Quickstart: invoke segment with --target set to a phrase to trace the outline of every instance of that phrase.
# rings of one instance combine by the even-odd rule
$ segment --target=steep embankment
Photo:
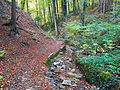
[[[62,54],[53,61],[51,69],[51,73],[42,62],[46,59],[47,59],[48,55],[56,51],[61,47],[62,47],[62,41],[56,41],[52,39],[36,25],[31,17],[25,12],[17,8],[17,28],[19,29],[20,35],[17,35],[13,37],[8,36],[11,27],[9,26],[3,26],[3,24],[9,22],[11,15],[11,7],[9,2],[4,2],[4,0],[0,0],[0,51],[2,50],[6,51],[6,53],[2,59],[0,56],[0,89],[10,90],[14,89],[19,90],[57,90],[61,89],[62,90],[87,90],[87,87],[90,88],[89,84],[85,82],[83,74],[79,71],[73,62],[72,59],[66,57]],[[66,52],[65,55],[69,55]]]
[[[3,88],[7,88],[11,89],[14,88],[19,89],[21,88],[25,90],[25,88],[29,88],[35,86],[33,87],[38,87],[42,83],[46,81],[43,71],[46,70],[46,69],[43,64],[43,60],[45,60],[48,56],[49,54],[54,52],[59,49],[62,45],[60,45],[64,42],[60,41],[55,41],[50,38],[46,38],[48,37],[38,28],[29,15],[25,12],[17,8],[17,17],[19,16],[18,20],[17,21],[17,27],[19,27],[26,30],[19,30],[20,33],[21,34],[14,37],[10,37],[9,38],[8,33],[10,30],[10,26],[3,26],[1,25],[9,21],[10,17],[10,12],[11,14],[10,7],[11,9],[10,5],[2,0],[0,0],[0,50],[5,50],[6,52],[5,57],[4,59],[0,59],[0,87]]]

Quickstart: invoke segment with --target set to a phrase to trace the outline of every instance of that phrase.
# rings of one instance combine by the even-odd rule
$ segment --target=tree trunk
[[[51,30],[53,22],[53,19],[51,13],[51,9],[52,11],[51,6],[51,2],[49,2],[48,5],[48,10],[49,14],[48,12],[49,16],[50,27],[50,31]]]
[[[11,32],[14,32],[14,35],[18,33],[18,30],[16,28],[16,1],[14,0],[12,0],[12,4],[11,13],[12,11],[11,16],[11,21],[12,27],[10,33],[10,37],[12,34]]]
[[[113,0],[99,0],[98,9],[99,14],[100,13],[104,13],[105,15],[106,11],[110,11],[111,8],[113,3]]]
[[[75,15],[76,13],[76,0],[73,0],[73,11]]]
[[[103,0],[103,14],[105,14],[106,10],[106,0]]]
[[[38,17],[38,1],[36,0],[36,14]]]
[[[65,23],[64,36],[65,39],[67,35],[67,29],[66,31],[67,27],[67,21],[68,23],[67,16],[67,0],[64,0],[64,11]]]
[[[55,12],[54,9],[55,11],[55,6],[53,4],[54,0],[52,0],[52,9],[54,21],[55,28],[56,36],[58,35],[58,32],[56,20]]]
[[[64,38],[66,38],[67,34],[67,29],[66,31],[67,28],[68,19],[67,21],[67,15],[66,13],[65,20],[65,25],[64,34]]]
[[[51,7],[49,2],[48,8],[49,12],[50,21],[52,24],[52,20],[51,11]]]
[[[77,9],[78,7],[77,11],[79,14],[80,10],[79,0],[77,0]]]
[[[92,0],[92,10],[94,7],[94,0]]]
[[[29,11],[29,7],[28,0],[26,0],[26,1],[27,13],[30,14]]]
[[[44,25],[46,22],[46,14],[45,11],[46,13],[45,8],[45,4],[44,0],[42,0],[43,5],[43,9],[44,19]]]
[[[68,0],[68,11],[70,14],[70,1]]]
[[[57,20],[59,17],[59,15],[58,12],[59,14],[58,9],[58,1],[56,0],[56,4],[57,12]]]
[[[83,4],[85,4],[84,0],[82,0],[82,4],[81,11],[81,24],[84,25],[84,15],[85,5]]]
[[[25,0],[23,0],[22,3],[22,8],[20,9],[24,10],[25,2]]]

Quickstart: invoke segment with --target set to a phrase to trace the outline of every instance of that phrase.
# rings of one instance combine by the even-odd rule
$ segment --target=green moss
[[[3,57],[6,52],[3,50],[1,51],[0,52],[0,57]]]
[[[40,41],[40,39],[36,36],[38,35],[33,34],[32,37],[32,39],[36,41]]]
[[[98,71],[99,74],[103,81],[106,79],[107,79],[108,76],[113,75],[111,73],[104,71]]]
[[[50,54],[47,59],[43,62],[48,68],[52,66],[53,59],[58,56],[58,55],[60,52],[64,52],[65,49],[66,51],[66,46],[63,46],[62,48],[58,50],[54,53]]]

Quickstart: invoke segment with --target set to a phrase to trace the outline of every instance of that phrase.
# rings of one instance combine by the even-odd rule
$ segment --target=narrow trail
[[[0,80],[0,89],[7,90],[7,89],[10,90],[14,89],[19,90],[58,90],[60,89],[60,84],[55,82],[56,79],[59,80],[58,78],[62,76],[64,80],[65,79],[71,80],[74,78],[68,77],[68,72],[70,71],[69,68],[70,67],[72,68],[70,69],[75,69],[75,73],[78,74],[83,74],[77,70],[74,64],[69,64],[69,65],[61,59],[63,61],[62,64],[67,66],[68,68],[67,70],[64,70],[56,68],[56,73],[52,73],[52,74],[56,74],[55,78],[51,77],[51,73],[48,71],[47,67],[43,64],[43,62],[49,55],[49,54],[53,53],[59,49],[62,45],[63,42],[61,41],[56,41],[47,36],[44,32],[41,32],[37,26],[34,23],[30,16],[26,13],[22,11],[18,8],[17,11],[17,16],[19,16],[19,18],[17,22],[17,27],[19,27],[26,30],[19,30],[20,33],[21,34],[14,37],[10,37],[9,38],[8,33],[10,30],[10,26],[1,26],[5,23],[9,21],[7,20],[10,19],[10,15],[11,11],[10,10],[10,6],[2,0],[0,0],[1,4],[0,5],[0,11],[3,10],[0,13],[0,50],[4,50],[6,51],[6,55],[5,53],[4,58],[0,58],[0,76],[2,77]],[[72,87],[66,85],[65,87],[63,86],[61,87],[62,89],[61,90],[68,88],[68,90],[80,90],[80,85],[82,85],[82,86],[81,90],[84,90],[85,87],[90,87],[90,85],[83,81],[83,82],[79,79],[75,79],[75,82],[72,83]],[[61,58],[65,59],[65,57],[64,55],[60,57],[58,57],[59,59]],[[61,72],[58,74],[56,76],[57,70]],[[61,65],[60,65],[61,67],[63,66]],[[32,31],[32,35],[31,33]]]

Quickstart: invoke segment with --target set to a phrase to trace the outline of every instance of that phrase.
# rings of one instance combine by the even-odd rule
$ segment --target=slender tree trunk
[[[103,14],[105,14],[106,10],[106,0],[103,0]]]
[[[98,12],[101,13],[105,14],[107,10],[108,11],[109,11],[113,3],[113,0],[108,1],[110,0],[99,0],[98,8]]]
[[[55,11],[54,12],[55,8],[53,4],[54,1],[52,0],[52,8],[54,9],[52,9],[54,21],[55,27],[56,37],[58,34],[58,32],[56,20]]]
[[[98,5],[98,12],[101,13],[101,3],[100,5],[101,1],[102,0],[99,0]]]
[[[61,6],[63,15],[64,13],[64,2],[65,1],[61,0]]]
[[[59,9],[61,6],[61,0],[59,0]]]
[[[53,7],[54,9],[54,13],[56,17],[56,9],[55,0],[52,0]]]
[[[44,0],[42,0],[43,5],[43,9],[44,19],[44,23],[46,23],[46,14],[45,11],[46,13],[45,8],[45,4]]]
[[[38,2],[39,1],[35,0],[36,4],[36,14],[38,17]],[[39,25],[39,21],[36,21],[38,25]]]
[[[92,10],[94,7],[94,0],[92,0]]]
[[[65,23],[64,36],[65,39],[67,35],[67,29],[66,31],[67,27],[67,21],[68,23],[67,16],[67,0],[64,0],[64,11]]]
[[[68,0],[68,11],[70,14],[70,0]]]
[[[57,20],[59,18],[59,14],[58,13],[59,13],[58,8],[58,1],[56,0],[56,5],[57,11]]]
[[[28,0],[26,0],[26,2],[27,12],[29,15],[29,7]]]
[[[50,21],[52,24],[52,20],[51,11],[51,7],[49,2],[48,8],[49,12]]]
[[[38,1],[36,0],[36,14],[38,17]]]
[[[77,9],[78,7],[77,11],[79,14],[80,10],[79,0],[77,0]]]
[[[66,38],[67,34],[67,29],[66,31],[67,28],[68,19],[67,21],[67,15],[66,13],[65,20],[65,25],[64,34],[64,38]]]
[[[12,26],[15,30],[16,28],[16,1],[14,0],[12,0],[12,6],[11,13],[12,11],[11,20]]]
[[[73,11],[75,15],[76,13],[76,0],[73,0]]]
[[[51,2],[49,2],[48,5],[48,10],[49,14],[48,12],[49,16],[50,27],[50,31],[51,30],[53,22],[52,16],[51,13]]]
[[[25,0],[23,0],[22,3],[22,10],[24,10],[25,2]]]
[[[81,11],[81,24],[84,25],[84,9],[85,11],[84,7],[85,5],[83,4],[85,4],[84,0],[82,0],[82,4]]]

